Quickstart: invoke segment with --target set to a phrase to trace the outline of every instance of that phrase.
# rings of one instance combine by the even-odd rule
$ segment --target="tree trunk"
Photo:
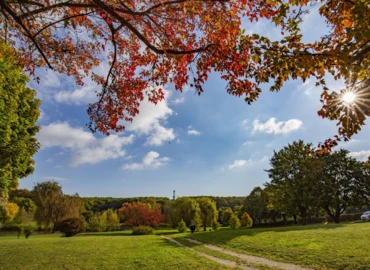
[[[294,220],[294,224],[298,224],[297,217],[296,215],[293,215]]]
[[[339,224],[340,222],[340,214],[341,216],[340,210],[336,209],[335,213],[333,210],[333,212],[328,208],[323,209],[326,211],[326,212],[330,217],[334,223]]]
[[[286,218],[286,214],[282,214],[283,222],[284,220],[284,224],[286,227],[287,222]]]

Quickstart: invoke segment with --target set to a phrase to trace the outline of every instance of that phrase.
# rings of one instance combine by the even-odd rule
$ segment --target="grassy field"
[[[117,232],[115,233],[102,233],[82,235],[70,238],[61,237],[58,235],[44,235],[32,236],[27,240],[22,236],[19,240],[14,236],[0,237],[0,269],[4,269],[8,270],[15,269],[193,269],[229,269],[197,255],[192,252],[172,244],[158,236],[154,235],[148,236],[130,236],[128,232]],[[171,231],[161,231],[165,234],[171,233]]]
[[[219,246],[241,253],[250,254],[279,261],[289,262],[318,269],[370,269],[370,223],[336,225],[332,224],[263,229],[249,229],[233,230],[226,228],[211,232],[199,232],[192,235],[188,233],[180,234],[173,230],[156,231],[157,235],[145,236],[131,236],[130,231],[86,234],[70,238],[66,238],[59,235],[32,235],[27,241],[23,236],[18,240],[14,234],[0,237],[0,269],[129,269],[228,269],[197,255],[193,252],[170,243],[158,235],[162,234],[172,237],[196,250],[216,257],[234,261],[239,261],[235,257],[208,250],[200,245],[192,244],[184,239],[188,237]],[[271,269],[264,267],[257,267],[261,269]]]
[[[286,262],[290,262],[319,269],[370,269],[370,223],[358,223],[354,224],[336,224],[300,226],[279,228],[259,229],[250,229],[232,230],[228,228],[224,228],[213,232],[200,232],[189,236],[192,238],[207,243],[209,243],[242,253],[255,255],[280,261]],[[180,235],[173,237],[185,237]]]

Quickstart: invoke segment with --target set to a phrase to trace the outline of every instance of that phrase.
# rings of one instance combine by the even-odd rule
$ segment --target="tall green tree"
[[[317,195],[321,206],[336,224],[340,222],[340,216],[348,207],[356,207],[360,208],[369,202],[370,190],[370,175],[365,163],[359,161],[349,156],[349,151],[343,149],[320,157],[325,163],[325,167],[321,178]]]
[[[298,210],[304,224],[306,224],[308,216],[318,212],[317,187],[318,180],[323,170],[323,162],[316,158],[308,155],[313,149],[311,144],[306,144],[301,140],[290,144],[274,154],[270,161],[271,168],[268,172],[271,182],[266,184],[267,187],[272,187],[275,191],[280,193],[278,199],[280,205],[284,205],[288,207],[296,207]]]
[[[216,203],[212,200],[209,198],[203,197],[205,198],[201,198],[197,199],[197,201],[199,205],[200,210],[200,214],[202,221],[204,231],[206,231],[206,227],[209,226],[211,226],[213,218],[217,220],[218,216],[218,212],[217,210]]]
[[[51,230],[53,230],[54,226],[55,225],[66,219],[73,218],[78,218],[81,216],[81,212],[83,208],[83,204],[81,199],[79,198],[77,194],[72,196],[64,195],[61,186],[56,182],[49,181],[36,184],[33,190],[34,194],[34,201],[37,207],[35,214],[35,219],[39,225],[42,225]]]
[[[247,212],[252,218],[255,222],[255,223],[259,223],[263,222],[260,220],[267,218],[268,212],[268,198],[266,192],[260,187],[255,187],[247,197],[243,206],[243,211]]]
[[[196,216],[196,215],[200,215],[200,210],[198,202],[193,198],[185,197],[181,197],[176,199],[172,205],[172,219],[175,224],[177,224],[183,219],[188,227],[191,225],[193,220]]]
[[[13,189],[18,187],[18,179],[25,177],[34,171],[34,161],[31,157],[40,149],[35,136],[39,129],[36,122],[40,114],[39,108],[40,100],[36,98],[36,91],[27,87],[28,78],[23,72],[21,66],[17,64],[18,59],[14,51],[6,46],[5,44],[0,42],[0,201],[6,199],[9,189]]]

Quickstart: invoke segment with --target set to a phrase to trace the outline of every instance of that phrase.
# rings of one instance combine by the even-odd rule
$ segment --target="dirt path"
[[[206,248],[237,257],[243,261],[253,264],[261,264],[269,266],[286,270],[311,270],[311,268],[307,268],[294,264],[290,263],[286,263],[275,261],[268,259],[251,255],[248,255],[235,252],[213,245],[203,243],[199,241],[191,239],[185,239],[192,243],[202,245]]]
[[[206,258],[222,265],[232,268],[236,268],[246,270],[259,270],[256,268],[250,267],[233,261],[222,259],[212,256],[202,252],[200,252],[192,248],[186,246],[177,241],[172,238],[162,236],[160,237],[164,238],[169,241],[178,245],[194,252],[197,254]]]

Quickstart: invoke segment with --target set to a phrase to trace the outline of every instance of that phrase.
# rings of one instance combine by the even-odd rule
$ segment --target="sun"
[[[345,92],[347,93],[343,94],[342,98],[343,102],[347,104],[348,105],[350,105],[355,102],[356,98],[356,94],[353,92]]]

